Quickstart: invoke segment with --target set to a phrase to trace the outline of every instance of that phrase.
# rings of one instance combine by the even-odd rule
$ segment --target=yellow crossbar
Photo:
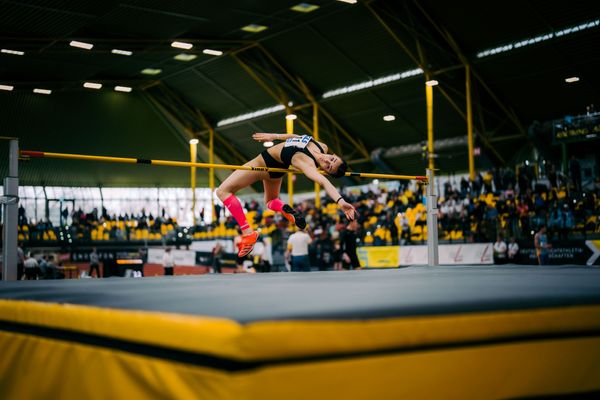
[[[218,169],[241,170],[268,172],[301,173],[303,172],[295,169],[288,169],[264,167],[258,167],[242,165],[237,165],[205,163],[164,160],[160,160],[120,157],[76,154],[33,151],[22,150],[20,153],[22,157],[41,158],[55,158],[94,161],[135,164],[141,164],[180,167],[214,168]],[[422,182],[427,183],[427,176],[402,175],[370,173],[350,172],[346,172],[345,176],[365,178],[390,179],[403,180],[416,180]]]

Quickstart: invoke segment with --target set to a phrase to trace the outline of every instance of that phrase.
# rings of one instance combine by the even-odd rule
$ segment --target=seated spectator
[[[492,193],[493,191],[492,189],[493,175],[491,171],[487,171],[483,177],[483,183],[485,190],[486,193]]]
[[[400,244],[411,244],[411,233],[408,219],[404,213],[399,213],[399,224],[401,228],[401,239],[404,241]]]
[[[561,222],[559,226],[559,240],[569,240],[569,232],[572,231],[575,225],[574,220],[573,214],[568,205],[564,203],[563,208]]]
[[[46,260],[47,256],[42,254],[40,254],[37,260],[40,272],[39,277],[41,279],[45,279],[45,278],[47,274],[47,262]]]
[[[497,264],[505,264],[507,261],[507,246],[503,239],[502,235],[498,235],[493,247],[494,253],[494,263]]]
[[[519,246],[515,239],[515,237],[510,237],[510,241],[508,247],[508,261],[511,263],[516,263],[516,258],[518,254],[519,250]]]
[[[46,272],[45,279],[57,279],[61,277],[61,275],[58,270],[55,264],[54,263],[54,257],[53,255],[49,255],[47,256],[46,267]]]

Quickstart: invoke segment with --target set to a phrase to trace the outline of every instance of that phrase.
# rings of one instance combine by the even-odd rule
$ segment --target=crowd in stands
[[[524,164],[515,169],[501,168],[478,173],[472,182],[465,177],[442,177],[438,186],[438,215],[440,242],[453,243],[492,242],[497,263],[512,262],[518,250],[518,241],[533,241],[543,231],[544,241],[596,238],[600,236],[600,182],[583,189],[577,160],[572,158],[569,164],[570,176],[562,174],[552,164],[532,165]],[[402,182],[392,190],[385,189],[393,186],[371,183],[366,191],[351,187],[343,189],[344,196],[357,210],[356,222],[348,223],[336,204],[328,198],[321,198],[321,207],[317,209],[313,200],[302,201],[294,206],[305,215],[310,240],[288,240],[295,230],[287,220],[254,199],[245,203],[249,223],[265,237],[270,237],[273,251],[301,261],[298,265],[309,265],[323,269],[357,268],[356,246],[424,244],[427,236],[425,196],[423,184]],[[63,247],[69,244],[94,245],[98,240],[129,243],[140,240],[175,243],[179,240],[232,239],[239,235],[237,222],[218,205],[214,205],[219,222],[191,227],[180,227],[176,220],[162,213],[156,217],[143,209],[137,214],[112,215],[104,208],[85,212],[79,209],[69,214],[64,210],[61,220],[66,223],[58,227],[47,221],[30,222],[23,207],[19,209],[19,241],[22,247],[32,249],[39,243],[54,242]],[[35,271],[38,278],[56,278],[64,274],[60,261],[50,253],[39,252],[28,255],[21,250],[20,258],[26,277]],[[202,210],[198,221],[203,221]],[[288,245],[295,242],[296,248]]]
[[[550,239],[567,239],[600,233],[598,218],[600,208],[598,187],[593,191],[569,190],[551,177],[543,181],[533,176],[533,168],[523,165],[518,178],[511,169],[500,169],[478,174],[472,183],[463,177],[457,182],[448,179],[441,190],[438,206],[440,240],[464,242],[494,242],[498,234],[519,239],[533,239],[533,234],[543,225],[547,226]],[[423,187],[412,188],[404,186],[397,190],[388,191],[377,188],[358,194],[345,195],[357,207],[359,228],[358,236],[363,244],[372,245],[422,243],[426,238],[426,210],[423,200]],[[313,202],[307,201],[300,205],[315,236],[323,235],[336,239],[336,232],[342,232],[345,225],[338,214],[335,204],[329,202],[320,210],[315,209]]]
[[[144,209],[137,215],[127,213],[118,216],[109,214],[104,206],[100,213],[96,207],[91,212],[85,212],[80,209],[73,211],[70,216],[71,222],[57,227],[47,220],[29,224],[24,207],[19,207],[19,241],[31,242],[48,241],[75,242],[106,241],[159,240],[163,238],[171,238],[176,235],[178,226],[175,219],[165,216],[164,210],[161,216],[154,217],[151,213],[147,214]],[[68,221],[69,214],[66,208],[61,214],[61,221]]]
[[[478,173],[472,182],[464,177],[459,179],[447,178],[439,189],[438,207],[440,240],[451,242],[494,242],[499,233],[504,237],[531,240],[535,232],[543,225],[547,226],[550,239],[567,239],[600,233],[600,225],[598,221],[600,184],[587,191],[582,190],[580,178],[564,176],[553,165],[544,163],[542,168],[524,164],[515,169],[503,168]],[[71,213],[71,223],[67,226],[55,227],[49,222],[28,223],[24,210],[19,212],[19,241],[24,242],[48,241],[81,242],[108,240],[122,241],[141,240],[196,239],[233,238],[237,233],[237,225],[231,216],[226,216],[222,208],[216,205],[219,222],[186,228],[178,226],[177,221],[163,214],[156,217],[143,211],[136,215],[110,215],[106,209],[95,209],[87,213],[80,209]],[[367,192],[354,192],[351,188],[345,191],[346,200],[355,205],[358,214],[356,232],[357,240],[363,245],[420,244],[426,240],[427,229],[423,187],[402,183],[397,190],[387,190],[372,184]],[[335,203],[323,197],[321,209],[317,209],[313,201],[304,201],[296,206],[305,216],[316,245],[327,242],[326,247],[333,248],[347,230],[347,223]],[[261,230],[261,234],[271,236],[274,243],[282,242],[291,232],[286,220],[252,199],[246,203],[247,217],[253,228]],[[571,159],[570,171],[576,171],[578,161]],[[541,169],[545,178],[541,179],[535,173]]]

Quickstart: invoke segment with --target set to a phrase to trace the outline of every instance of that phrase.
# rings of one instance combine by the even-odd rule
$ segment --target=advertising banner
[[[219,240],[211,240],[193,241],[189,247],[192,250],[203,252],[211,253],[216,246],[217,242],[221,244],[224,252],[229,253],[233,253],[234,251],[233,244],[233,240],[229,239],[221,239]]]
[[[192,266],[196,265],[196,252],[189,250],[182,250],[172,249],[171,251],[174,262],[176,266]],[[157,264],[162,265],[164,252],[164,249],[158,249],[150,248],[148,251],[148,264]]]
[[[579,265],[600,265],[600,240],[592,240],[588,241],[555,241],[551,242],[552,247],[548,251],[548,261],[549,265],[566,265],[570,264]],[[521,264],[538,265],[538,260],[535,247],[533,242],[520,243],[520,249],[517,258],[517,263]]]
[[[361,267],[366,267],[366,266],[374,268],[397,267],[399,266],[399,246],[376,246],[374,247],[360,247],[357,249],[357,253]]]
[[[493,264],[493,245],[490,243],[478,243],[470,244],[445,244],[439,245],[439,261],[440,265],[486,265]],[[427,265],[428,262],[427,245],[420,245],[418,246],[401,246],[399,249],[399,266],[418,265]]]

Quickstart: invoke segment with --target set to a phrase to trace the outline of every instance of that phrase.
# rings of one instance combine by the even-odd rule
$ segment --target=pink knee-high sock
[[[271,200],[267,203],[267,207],[272,210],[275,211],[282,211],[282,209],[285,204],[283,201],[278,198]]]
[[[240,202],[234,194],[233,194],[223,201],[223,203],[230,212],[242,230],[249,228],[249,225]]]

